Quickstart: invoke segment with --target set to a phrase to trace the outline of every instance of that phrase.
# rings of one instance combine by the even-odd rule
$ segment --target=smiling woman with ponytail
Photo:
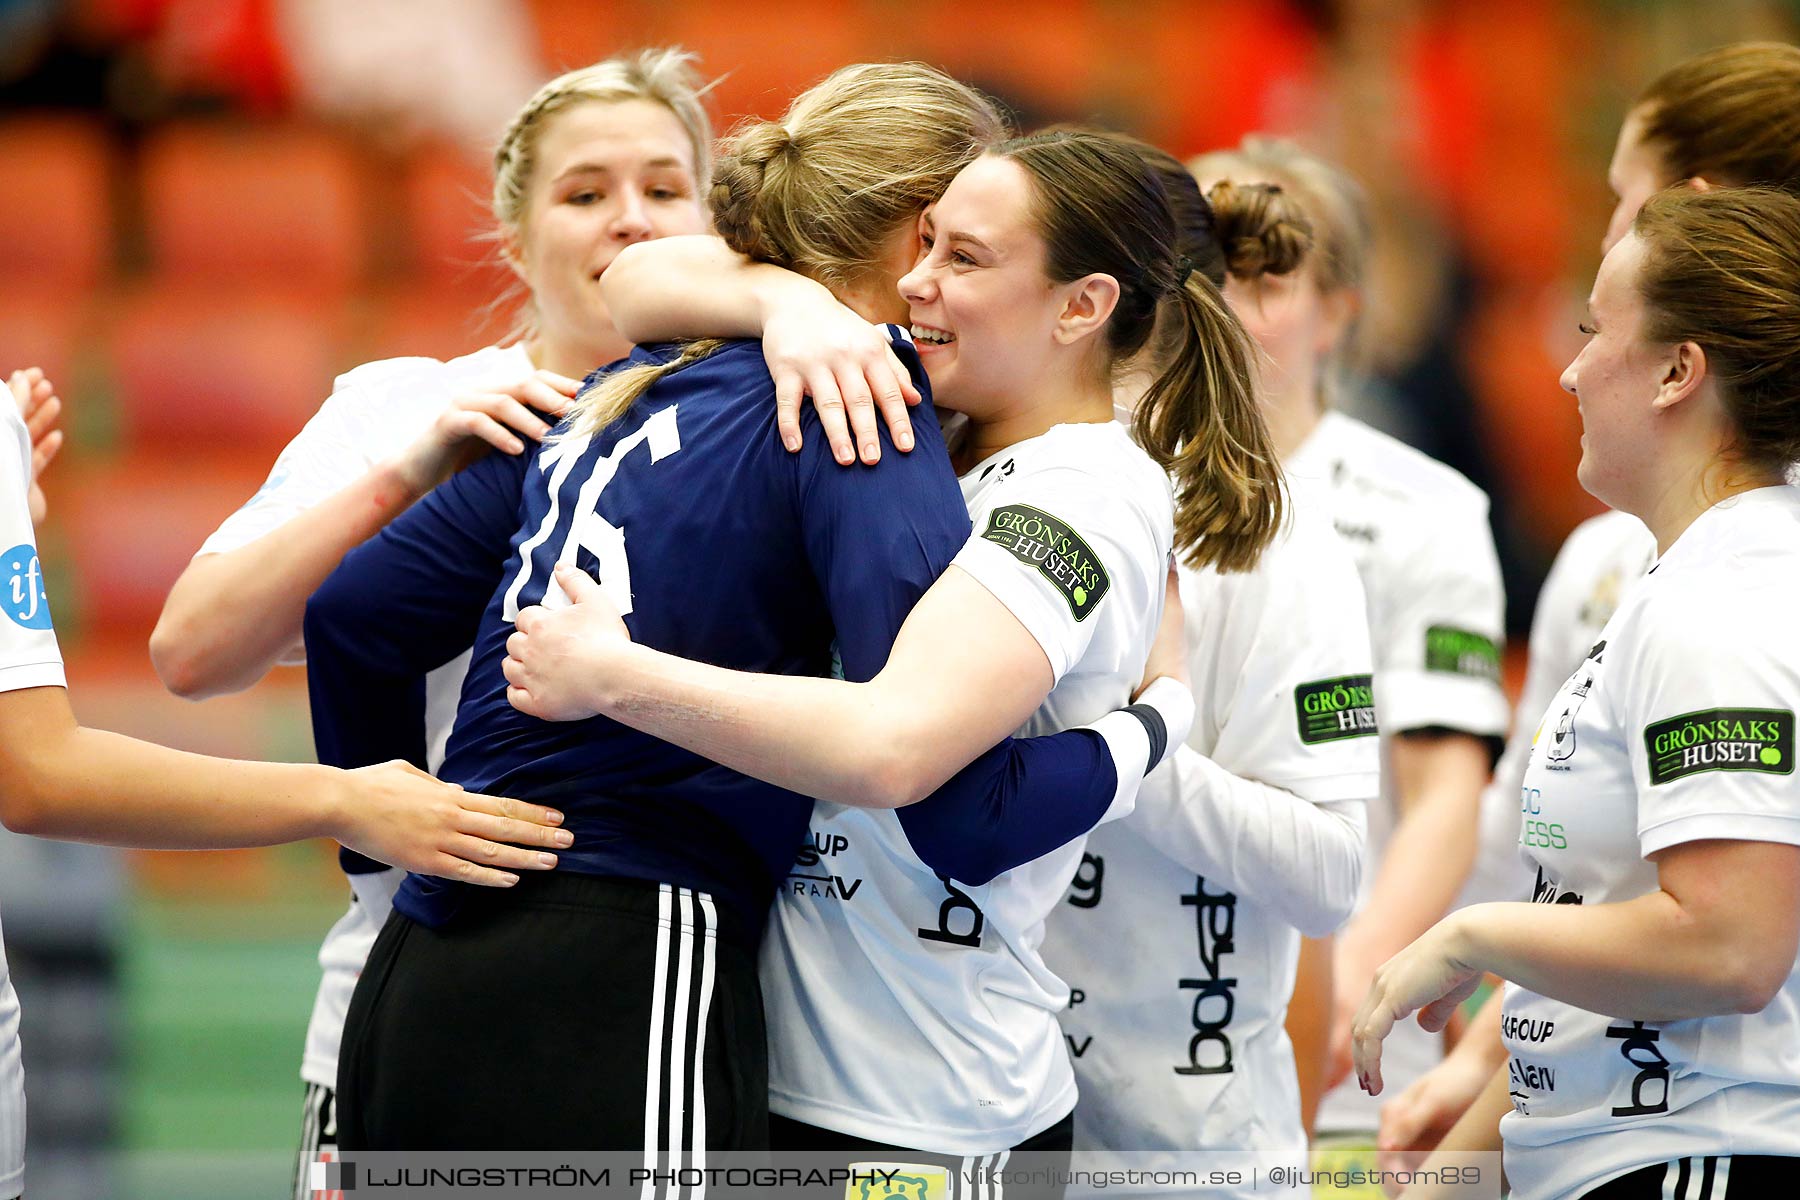
[[[1102,272],[1118,280],[1118,302],[1106,330],[1103,363],[1109,383],[1150,342],[1166,304],[1156,370],[1132,423],[1139,443],[1174,480],[1176,544],[1191,565],[1216,563],[1229,570],[1249,570],[1280,524],[1283,501],[1280,467],[1257,403],[1252,344],[1215,285],[1181,252],[1180,236],[1164,185],[1129,141],[1109,134],[1064,130],[1015,139],[994,152],[1017,163],[1030,175],[1037,194],[1034,210],[1047,248],[1046,274],[1059,283]],[[1292,270],[1305,250],[1304,230],[1283,219],[1267,189],[1238,189],[1224,183],[1212,198],[1214,230],[1229,272],[1248,279]]]

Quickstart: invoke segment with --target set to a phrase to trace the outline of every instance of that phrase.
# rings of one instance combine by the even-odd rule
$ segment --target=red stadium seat
[[[529,7],[537,30],[542,58],[554,74],[584,66],[619,52],[622,45],[640,43],[621,41],[626,33],[613,6],[594,3],[590,0],[531,0]]]
[[[79,381],[75,378],[78,364],[83,363],[84,310],[75,296],[54,293],[40,294],[27,290],[0,289],[0,378],[23,367],[40,366],[66,397]]]
[[[358,343],[359,356],[365,360],[414,355],[445,359],[461,356],[506,337],[512,327],[512,304],[493,305],[493,298],[478,293],[435,289],[425,283],[399,286],[383,296]]]
[[[128,446],[191,454],[199,449],[224,448],[271,456],[295,434],[329,394],[334,375],[355,364],[345,354],[338,315],[290,298],[259,293],[223,294],[193,287],[163,287],[144,290],[126,301],[112,336],[112,361],[124,440]]]
[[[77,118],[16,118],[0,123],[0,162],[6,163],[6,182],[0,189],[0,248],[0,272],[12,292],[51,287],[66,291],[90,286],[110,264],[114,236],[111,203],[111,150],[104,132],[95,122]]]
[[[143,153],[142,182],[147,233],[155,266],[164,277],[237,285],[278,286],[285,290],[342,293],[362,277],[367,249],[363,178],[353,144],[326,131],[308,128],[205,123],[170,127],[148,140]]]
[[[485,165],[454,147],[438,147],[414,155],[405,172],[400,200],[401,215],[406,225],[407,267],[412,276],[435,288],[449,287],[465,293],[478,293],[490,298],[505,289],[515,277],[499,260],[499,249],[492,236],[495,224],[490,209],[491,180]]]
[[[267,458],[195,454],[176,456],[159,451],[92,466],[61,479],[53,500],[52,520],[60,535],[51,545],[66,567],[72,567],[75,596],[66,601],[53,594],[50,603],[60,625],[70,620],[63,610],[71,607],[78,616],[83,643],[144,645],[171,586],[209,533],[256,492],[270,467]]]

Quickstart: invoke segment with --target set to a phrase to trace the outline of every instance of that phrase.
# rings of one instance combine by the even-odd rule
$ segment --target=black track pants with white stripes
[[[641,1151],[648,1165],[669,1165],[671,1153],[694,1165],[705,1150],[763,1149],[767,1143],[767,1067],[765,1029],[754,951],[739,925],[704,894],[669,885],[558,873],[525,876],[515,888],[478,895],[443,928],[427,928],[395,912],[377,941],[349,1008],[340,1061],[338,1111],[341,1150],[440,1150]]]
[[[1585,1193],[1581,1200],[1758,1200],[1800,1194],[1800,1158],[1751,1155],[1728,1156],[1696,1156],[1648,1166],[1615,1179]]]

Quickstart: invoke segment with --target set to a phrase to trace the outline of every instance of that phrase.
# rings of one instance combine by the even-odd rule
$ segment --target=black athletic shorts
[[[738,914],[721,912],[707,894],[665,884],[555,872],[524,875],[514,888],[480,892],[443,928],[428,928],[395,911],[378,938],[348,1010],[340,1060],[337,1115],[341,1150],[641,1151],[664,1166],[693,1162],[665,1156],[707,1150],[764,1149],[768,1138],[766,1037],[754,946]]]
[[[770,1117],[772,1148],[777,1151],[808,1152],[808,1162],[825,1167],[848,1168],[852,1163],[917,1164],[943,1167],[951,1174],[951,1195],[972,1200],[1062,1200],[1064,1189],[1061,1178],[1069,1168],[1073,1137],[1073,1112],[1057,1123],[1008,1150],[982,1156],[953,1156],[878,1143],[778,1116]],[[1031,1178],[1022,1183],[995,1183],[993,1176],[1010,1168]],[[1026,1156],[1017,1163],[1010,1161],[1015,1154]]]
[[[1756,1200],[1795,1195],[1800,1189],[1800,1158],[1751,1155],[1695,1156],[1652,1165],[1621,1176],[1583,1194],[1582,1200]]]

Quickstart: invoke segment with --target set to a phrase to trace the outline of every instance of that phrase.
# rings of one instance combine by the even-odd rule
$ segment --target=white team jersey
[[[1800,791],[1795,782],[1795,712],[1800,709],[1800,633],[1792,606],[1800,588],[1800,490],[1784,485],[1748,492],[1709,509],[1687,529],[1621,607],[1544,715],[1524,783],[1521,841],[1538,871],[1533,899],[1540,903],[1597,904],[1629,901],[1658,889],[1657,872],[1648,854],[1705,838],[1800,844]],[[1598,1015],[1508,984],[1502,1012],[1515,1111],[1502,1119],[1507,1169],[1519,1200],[1575,1195],[1635,1168],[1690,1155],[1747,1154],[1800,1155],[1800,969],[1797,965],[1774,1000],[1760,1012],[1646,1024],[1628,1010]]]
[[[27,504],[31,457],[30,438],[10,395],[0,395],[0,611],[0,692],[65,684],[64,670],[53,628]],[[20,1012],[0,941],[0,1198],[16,1197],[23,1189],[25,1122],[25,1100],[19,1032]]]
[[[1183,804],[1172,763],[1146,780],[1132,815],[1093,831],[1073,888],[1048,922],[1044,957],[1075,993],[1062,1021],[1080,1087],[1075,1146],[1084,1151],[1305,1150],[1297,1078],[1284,1018],[1295,980],[1300,933],[1255,898],[1268,895],[1271,880],[1196,874],[1196,861],[1230,857],[1222,846],[1189,847],[1154,815],[1156,804]],[[1196,715],[1188,746],[1235,774],[1290,791],[1312,803],[1363,802],[1376,795],[1379,768],[1367,623],[1355,564],[1331,528],[1322,496],[1297,483],[1287,528],[1250,573],[1180,569]],[[1155,1164],[1138,1156],[1129,1165],[1149,1169]]]
[[[262,489],[205,541],[198,554],[225,553],[253,542],[352,483],[417,439],[455,396],[516,383],[533,373],[532,364],[521,345],[486,348],[447,362],[424,358],[397,358],[367,363],[337,378],[331,397],[280,455]],[[350,877],[355,896],[349,909],[327,934],[319,955],[323,976],[308,1029],[301,1074],[305,1081],[335,1088],[339,1042],[349,1001],[364,962],[386,918],[403,872],[391,870]],[[466,653],[427,675],[427,766],[435,772],[451,730],[469,657]],[[303,647],[297,643],[281,661],[290,664],[304,662]]]
[[[1497,740],[1506,736],[1509,708],[1499,677],[1505,600],[1484,493],[1459,473],[1399,441],[1333,410],[1283,466],[1292,478],[1324,482],[1330,489],[1334,523],[1355,557],[1365,591],[1374,661],[1374,694],[1379,726],[1386,736],[1435,726]],[[1383,1072],[1395,1094],[1442,1057],[1442,1040],[1409,1022],[1397,1027],[1384,1048]],[[1359,1090],[1352,1076],[1323,1100],[1316,1127],[1324,1131],[1376,1129],[1380,1102]],[[1397,815],[1391,783],[1386,783],[1368,815],[1368,857],[1363,876],[1365,894],[1378,873]]]
[[[778,894],[761,960],[770,1043],[770,1108],[775,1114],[863,1138],[951,1155],[983,1155],[1008,1149],[1063,1119],[1075,1104],[1076,1085],[1056,1019],[1069,991],[1040,958],[1044,918],[1058,905],[1082,857],[1080,840],[975,887],[943,880],[914,855],[895,813],[851,808],[817,803],[806,848]],[[961,479],[975,531],[954,562],[1000,599],[1044,647],[1056,684],[1020,734],[1047,734],[1086,724],[1129,702],[1157,630],[1173,536],[1170,492],[1164,475],[1115,423],[1061,425],[985,460]]]
[[[1508,743],[1483,798],[1477,862],[1456,907],[1491,901],[1528,899],[1533,877],[1520,852],[1520,791],[1539,720],[1566,679],[1576,670],[1625,596],[1642,580],[1655,558],[1655,540],[1640,520],[1627,514],[1610,511],[1583,522],[1565,539],[1540,592],[1530,634],[1528,665]]]

